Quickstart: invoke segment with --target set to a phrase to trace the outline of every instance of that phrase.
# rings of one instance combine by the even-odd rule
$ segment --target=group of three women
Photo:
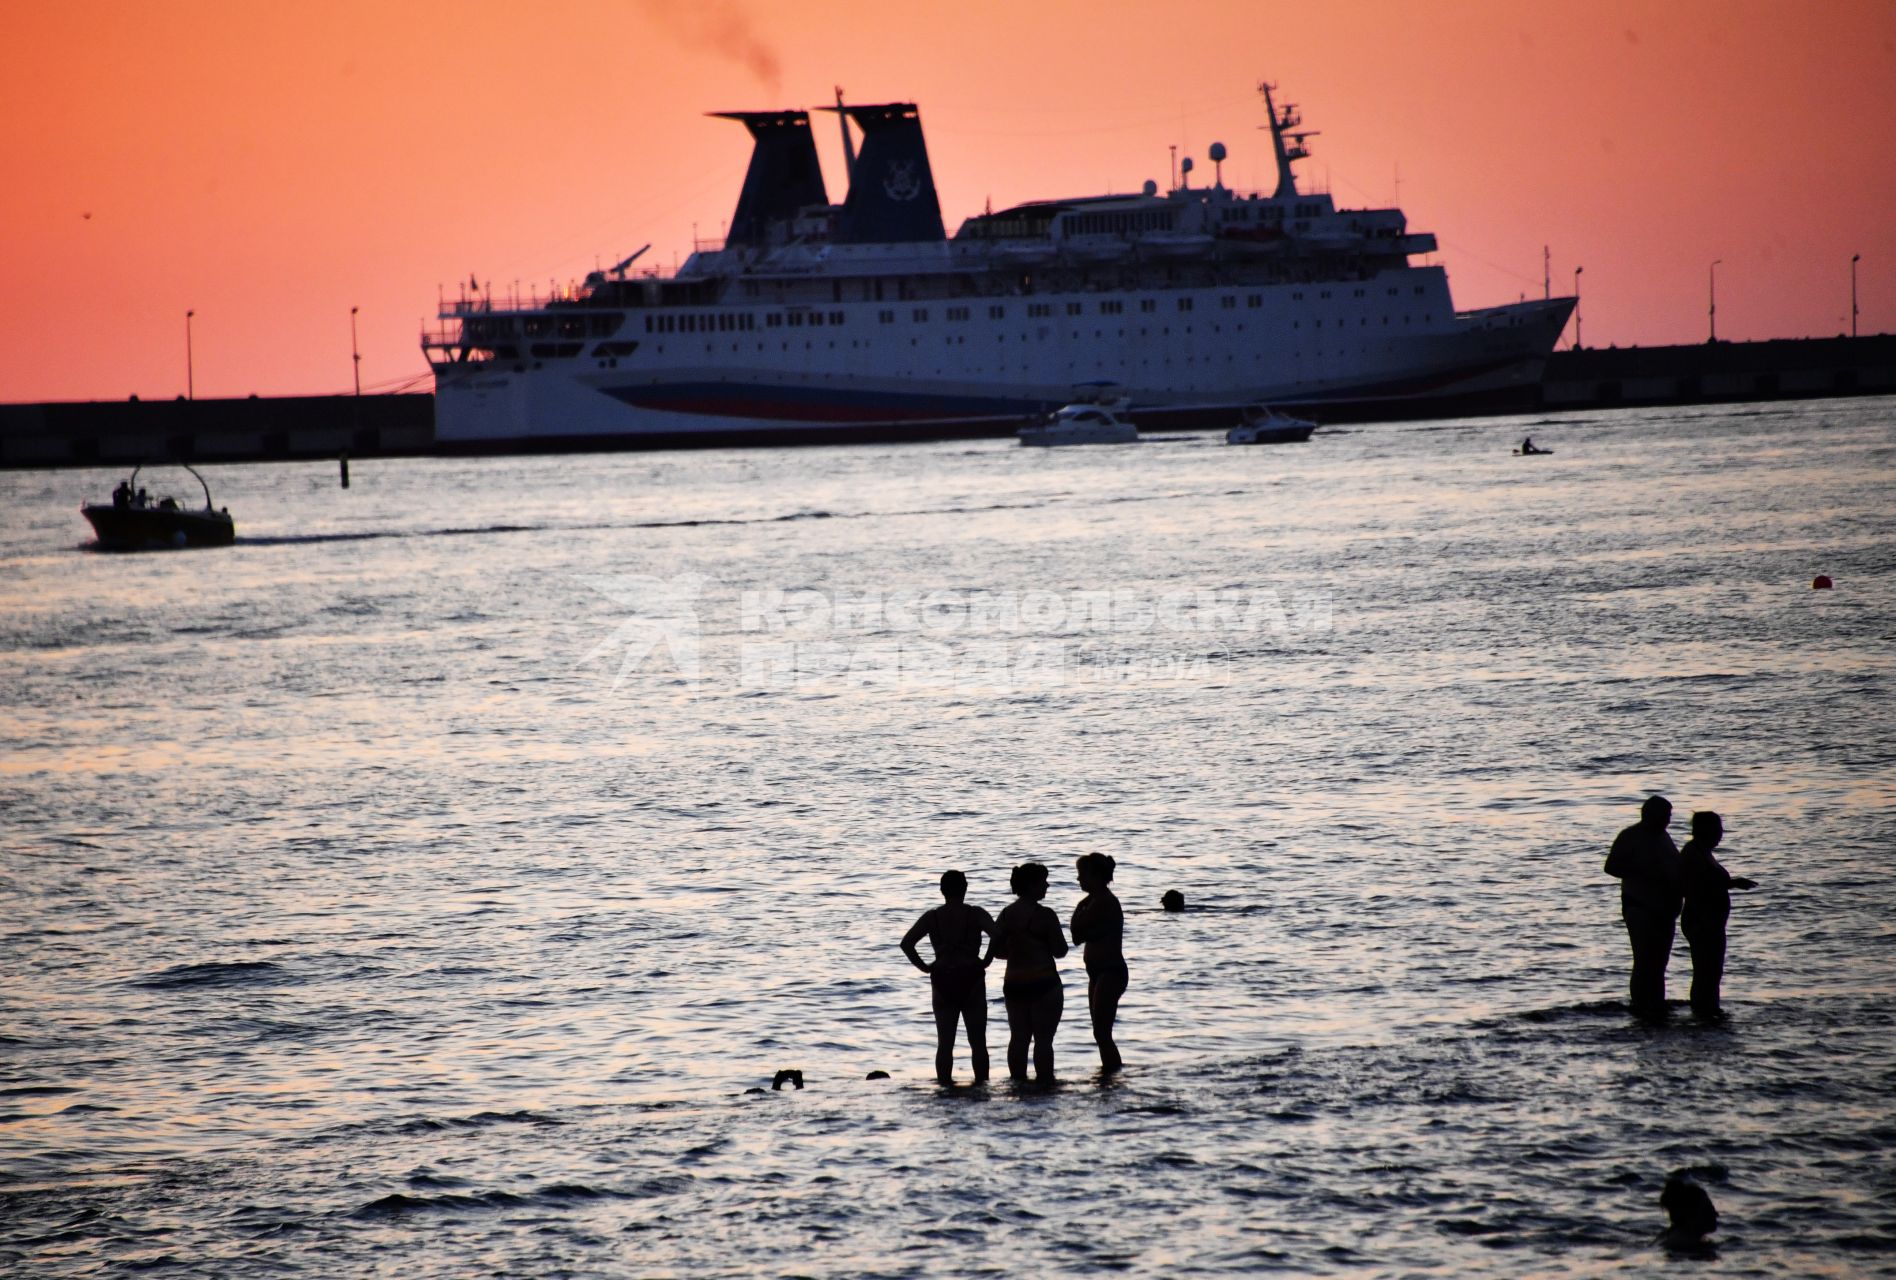
[[[1064,992],[1056,962],[1069,952],[1058,916],[1044,904],[1049,878],[1046,866],[1030,861],[1014,868],[1009,881],[1016,898],[995,917],[965,902],[967,882],[961,871],[946,871],[939,882],[945,903],[925,913],[902,939],[901,947],[915,967],[930,974],[937,1035],[936,1071],[939,1082],[951,1084],[956,1026],[965,1024],[976,1083],[988,1079],[986,969],[997,956],[1006,962],[1002,990],[1009,1026],[1008,1065],[1012,1079],[1027,1080],[1030,1049],[1035,1078],[1044,1085],[1054,1079],[1053,1039],[1063,1012]],[[1117,1071],[1122,1062],[1112,1034],[1117,1008],[1129,980],[1122,947],[1123,912],[1110,887],[1116,865],[1111,857],[1093,852],[1078,859],[1076,868],[1083,897],[1068,926],[1074,943],[1083,944],[1093,1033],[1104,1071]],[[923,960],[916,945],[926,936],[933,946],[933,961]],[[984,956],[980,945],[983,934],[990,940]]]

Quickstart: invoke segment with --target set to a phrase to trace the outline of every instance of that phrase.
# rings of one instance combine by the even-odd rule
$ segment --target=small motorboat
[[[201,483],[205,507],[194,510],[172,495],[153,499],[136,482],[142,464],[114,490],[111,503],[83,503],[79,511],[93,525],[100,548],[119,550],[216,546],[234,543],[234,523],[227,509],[213,509],[208,485],[195,469],[180,463]]]
[[[1239,445],[1298,442],[1307,441],[1316,428],[1316,423],[1298,418],[1271,407],[1262,405],[1251,405],[1243,409],[1241,424],[1226,431],[1227,444]]]
[[[1118,444],[1138,441],[1138,431],[1130,416],[1130,400],[1122,398],[1104,403],[1076,403],[1063,406],[1041,422],[1018,429],[1017,434],[1021,445],[1045,447],[1092,444]]]

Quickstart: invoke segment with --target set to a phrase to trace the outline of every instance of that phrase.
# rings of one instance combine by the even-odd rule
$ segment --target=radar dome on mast
[[[1214,185],[1222,188],[1221,166],[1223,161],[1227,156],[1227,151],[1223,143],[1214,141],[1209,148],[1208,154],[1215,166]]]

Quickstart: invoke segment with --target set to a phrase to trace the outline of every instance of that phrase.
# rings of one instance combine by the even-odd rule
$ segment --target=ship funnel
[[[808,111],[718,112],[709,114],[743,123],[754,139],[754,149],[727,237],[728,245],[762,246],[769,243],[771,227],[790,222],[804,207],[828,205],[828,198],[816,152]]]
[[[842,243],[898,243],[944,241],[946,235],[917,109],[913,103],[841,107],[863,134],[835,238]]]

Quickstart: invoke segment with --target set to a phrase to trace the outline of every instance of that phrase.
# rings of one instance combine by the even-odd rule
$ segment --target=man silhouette
[[[1633,954],[1630,988],[1630,1007],[1641,1017],[1665,1016],[1665,976],[1682,901],[1680,855],[1667,830],[1672,810],[1671,802],[1654,794],[1643,803],[1640,821],[1624,830],[1615,838],[1604,868],[1607,874],[1620,879],[1622,914]]]
[[[992,958],[991,941],[988,956],[981,956],[981,934],[994,935],[995,922],[985,910],[964,903],[968,883],[962,871],[944,871],[939,881],[944,904],[924,913],[899,944],[913,965],[931,976],[932,1002],[937,1032],[936,1074],[940,1084],[952,1084],[954,1048],[957,1023],[965,1021],[975,1082],[983,1083],[989,1078],[989,1058],[985,1037],[987,1013],[984,973]],[[934,954],[933,963],[922,960],[916,945],[924,935],[930,939]]]

